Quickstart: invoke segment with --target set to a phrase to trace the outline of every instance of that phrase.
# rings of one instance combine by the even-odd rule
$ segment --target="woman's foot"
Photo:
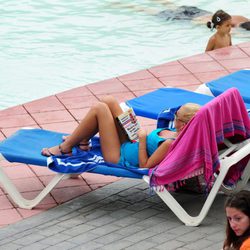
[[[63,135],[62,138],[63,142],[64,140],[65,142],[70,135]]]
[[[79,148],[84,151],[88,151],[90,149],[89,142],[90,141],[86,141],[84,140],[78,144]],[[71,135],[64,135],[63,137],[62,135],[62,140],[64,141],[68,140],[66,139]]]
[[[71,150],[67,150],[62,148],[62,144],[60,144],[60,145],[49,148],[43,148],[41,152],[41,154],[48,157],[51,156],[65,155],[69,155],[73,152]]]
[[[82,142],[78,145],[81,150],[86,151],[90,150],[90,146],[88,141],[87,144],[85,141],[84,143]]]

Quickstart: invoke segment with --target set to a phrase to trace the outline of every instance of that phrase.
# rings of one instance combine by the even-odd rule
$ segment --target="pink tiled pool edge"
[[[51,96],[37,100],[4,110],[0,111],[0,141],[22,127],[35,127],[69,133],[74,129],[90,107],[102,97],[107,94],[112,94],[121,102],[126,100],[165,86],[172,86],[190,90],[194,90],[201,84],[244,68],[250,68],[250,42],[196,55],[160,65],[140,71],[80,87]],[[51,208],[86,193],[118,180],[120,178],[84,173],[77,179],[70,179],[60,182],[56,187],[37,207],[32,210],[19,209],[11,200],[0,185],[0,227],[11,224]],[[1,164],[4,165],[4,170],[26,197],[30,198],[37,194],[47,184],[54,174],[45,168],[20,164],[11,164],[2,160]],[[139,118],[142,124],[150,129],[155,125],[155,121],[143,118]]]

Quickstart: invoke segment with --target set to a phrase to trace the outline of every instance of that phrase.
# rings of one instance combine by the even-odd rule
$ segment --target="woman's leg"
[[[99,132],[102,152],[105,160],[110,162],[117,163],[120,157],[120,138],[117,129],[115,120],[111,111],[106,103],[102,103],[100,102],[92,108],[74,131],[60,146],[60,148],[57,146],[47,149],[42,149],[42,154],[48,156],[52,154],[56,155],[60,155],[61,151],[67,153],[71,151],[73,146],[78,144],[84,140],[88,141],[98,130]]]
[[[128,140],[127,136],[123,129],[122,128],[118,123],[116,117],[123,113],[123,112],[119,104],[116,99],[112,96],[106,96],[99,101],[102,102],[108,105],[109,108],[114,119],[114,121],[116,125],[117,130],[120,140],[121,144],[126,141]],[[87,146],[88,142],[88,141],[92,136],[90,138],[86,139],[83,138],[78,145]],[[65,136],[63,136],[63,140],[66,140],[71,136],[69,135]],[[97,127],[96,131],[93,132],[93,136],[94,135],[99,132]],[[79,139],[80,141],[80,138]]]
[[[116,126],[120,141],[121,144],[126,141],[128,141],[128,138],[125,132],[122,128],[118,122],[116,118],[123,113],[123,111],[120,106],[116,99],[112,96],[105,96],[101,101],[108,105],[109,108],[112,114],[114,121],[114,122],[116,125]]]
[[[91,110],[89,112],[76,129],[78,131],[74,131],[73,134],[67,138],[72,140],[72,136],[73,136],[75,140],[74,141],[78,140],[77,144],[85,142],[88,142],[90,138],[92,138],[95,134],[99,132],[99,134],[101,133],[100,129],[102,124],[100,124],[98,120],[96,124],[95,122],[90,119],[93,113]],[[106,112],[110,113],[113,119],[113,122],[116,128],[117,132],[116,132],[119,138],[121,144],[126,141],[128,140],[128,139],[126,134],[119,124],[116,118],[118,116],[123,113],[123,112],[119,104],[116,99],[112,96],[106,96],[99,101],[107,105],[105,108],[101,106],[100,109],[100,116],[103,112],[107,113]],[[85,133],[82,132],[84,127],[85,128]],[[106,109],[107,108],[110,110],[103,110],[101,109]],[[86,130],[87,126],[89,130]],[[100,135],[100,137],[104,137],[102,136]],[[111,117],[108,118],[111,119]]]
[[[152,9],[147,7],[147,6],[135,4],[134,3],[128,4],[129,3],[124,3],[120,1],[121,2],[113,2],[109,3],[109,5],[111,8],[124,9],[129,10],[135,12],[139,12],[148,14],[153,15],[157,14],[159,11],[156,9]]]
[[[177,6],[174,1],[164,0],[151,0],[151,2],[153,2],[157,4],[161,4],[162,5],[168,9],[169,9],[173,10],[178,8],[178,4]]]
[[[98,126],[96,117],[95,106],[93,106],[89,111],[87,114],[73,132],[72,134],[68,136],[63,138],[64,142],[60,144],[60,147],[56,146],[51,148],[45,148],[42,150],[42,154],[46,156],[53,155],[59,155],[63,153],[69,153],[72,151],[72,147],[76,146],[77,145],[81,142],[86,142],[94,135],[98,132]]]

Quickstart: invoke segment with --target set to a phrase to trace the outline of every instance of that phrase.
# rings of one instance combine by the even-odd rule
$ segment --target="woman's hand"
[[[138,134],[139,140],[145,138],[146,138],[147,134],[147,131],[144,129],[140,128],[138,132]]]

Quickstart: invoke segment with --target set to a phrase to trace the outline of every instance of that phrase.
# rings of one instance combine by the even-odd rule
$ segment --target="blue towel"
[[[80,147],[74,147],[71,156],[64,155],[60,156],[52,156],[48,158],[47,163],[48,167],[52,170],[56,172],[65,173],[82,173],[87,171],[95,172],[99,169],[101,168],[106,171],[100,173],[104,174],[109,174],[115,170],[116,170],[116,176],[123,177],[130,177],[132,178],[136,176],[140,176],[144,175],[148,173],[148,169],[142,169],[135,167],[126,167],[111,163],[105,162],[101,152],[100,142],[99,137],[93,137],[91,140],[91,151],[83,151],[78,148]],[[120,174],[121,170],[124,174],[127,170],[126,176]]]
[[[80,173],[85,172],[91,170],[95,168],[99,165],[105,166],[110,164],[108,162],[107,164],[104,160],[100,150],[99,138],[95,137],[96,138],[92,138],[91,143],[92,146],[91,151],[83,151],[78,148],[80,147],[74,147],[72,150],[72,155],[51,156],[47,158],[47,166],[52,170],[56,172],[63,173]]]
[[[169,108],[164,110],[158,115],[157,122],[157,128],[169,128],[170,130],[175,128],[174,123],[174,119],[176,111],[182,106],[179,106],[175,108]]]

